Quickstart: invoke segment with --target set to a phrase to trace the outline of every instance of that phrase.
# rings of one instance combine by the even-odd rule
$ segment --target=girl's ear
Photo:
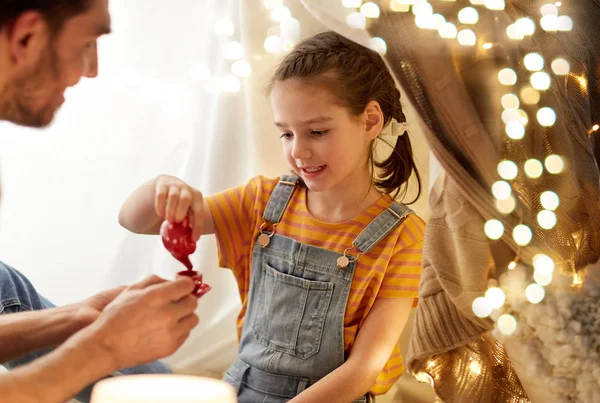
[[[382,131],[384,122],[384,116],[380,106],[377,101],[370,101],[365,108],[364,114],[365,120],[365,131],[366,139],[370,141],[374,140],[380,133]]]

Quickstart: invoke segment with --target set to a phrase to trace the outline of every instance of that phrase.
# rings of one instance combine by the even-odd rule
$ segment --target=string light
[[[539,303],[544,299],[545,295],[545,289],[541,286],[538,284],[533,283],[535,284],[530,284],[526,289],[525,291],[526,297],[528,301],[534,304],[538,304]]]
[[[228,19],[220,19],[215,23],[213,28],[216,35],[221,36],[230,36],[234,34],[235,30],[235,29],[234,25],[232,21]]]
[[[514,121],[521,121],[521,116],[519,110],[515,109],[505,109],[502,113],[501,117],[503,122],[507,124]]]
[[[380,15],[380,10],[378,5],[373,2],[368,2],[363,4],[360,8],[360,12],[367,18],[378,18]]]
[[[387,45],[384,39],[383,39],[379,37],[375,37],[370,39],[370,45],[371,49],[383,56],[386,54],[387,50]]]
[[[487,221],[484,226],[484,231],[487,237],[493,240],[497,240],[501,238],[504,232],[504,226],[499,220],[493,219]]]
[[[570,70],[570,65],[568,61],[562,58],[557,58],[559,59],[556,59],[552,62],[551,67],[553,71],[556,75],[565,75],[569,74]]]
[[[473,301],[472,306],[472,310],[475,315],[480,318],[487,318],[491,314],[493,309],[490,303],[486,298],[482,297],[478,297]]]
[[[558,16],[558,8],[553,4],[550,3],[542,5],[540,10],[542,16]]]
[[[516,201],[515,199],[512,195],[507,198],[503,200],[496,200],[495,204],[498,211],[503,214],[509,214],[513,212],[516,207]]]
[[[513,231],[513,238],[516,243],[520,246],[526,246],[531,242],[532,238],[532,232],[530,228],[524,224],[516,225]]]
[[[281,5],[280,6],[274,7],[271,11],[271,19],[277,22],[279,22],[287,18],[291,18],[291,12],[289,8],[285,6]]]
[[[542,56],[538,53],[528,53],[524,58],[524,63],[527,70],[532,71],[541,71],[544,66],[544,60]]]
[[[559,205],[559,198],[557,194],[555,192],[551,191],[544,191],[540,196],[540,201],[542,205],[546,210],[550,210],[553,211],[557,209]]]
[[[342,3],[344,7],[349,8],[357,8],[361,6],[362,0],[342,0]]]
[[[492,193],[496,199],[500,200],[504,200],[508,198],[511,194],[512,191],[509,183],[504,181],[496,181],[492,186]]]
[[[548,230],[554,228],[557,222],[557,219],[556,214],[552,211],[547,210],[543,210],[538,213],[537,218],[538,224],[544,229]]]
[[[525,172],[527,176],[533,179],[537,179],[538,178],[542,175],[543,171],[543,166],[541,162],[539,160],[535,159],[530,159],[525,162],[524,167]]]
[[[446,22],[440,27],[438,31],[440,36],[443,38],[452,39],[457,37],[457,33],[458,33],[456,26],[452,23],[450,22]]]
[[[588,134],[591,134],[599,130],[597,129],[600,129],[600,125],[596,124],[595,123],[589,131],[588,129]]]
[[[282,5],[282,0],[263,0],[263,4],[266,9],[270,9],[269,10]]]
[[[474,32],[472,30],[468,29],[464,29],[459,32],[458,31],[457,39],[460,45],[467,46],[474,46],[476,43],[476,36]]]
[[[459,21],[463,24],[474,24],[478,23],[479,15],[476,9],[472,7],[466,7],[459,11],[458,16]]]
[[[531,75],[531,79],[530,80],[533,87],[534,88],[538,90],[547,90],[550,86],[551,82],[550,77],[547,73],[543,72],[536,72]]]
[[[516,95],[512,94],[505,94],[501,99],[501,103],[504,108],[507,109],[518,109],[520,105],[519,100],[519,99]]]
[[[539,109],[536,116],[538,121],[541,126],[545,127],[549,127],[554,125],[556,121],[556,114],[552,108],[546,107],[542,107],[544,108]]]
[[[484,4],[488,9],[493,10],[504,10],[505,6],[505,1],[503,0],[484,0]]]
[[[573,20],[568,16],[566,16],[562,15],[564,16],[559,16],[557,20],[557,27],[558,31],[571,31],[573,28]]]
[[[222,48],[222,53],[223,57],[227,60],[236,60],[244,58],[244,48],[240,42],[234,41],[229,41],[224,44]]]
[[[540,21],[540,26],[541,24],[542,29],[548,32],[553,32],[558,31],[558,17],[557,17],[553,15],[547,15],[543,17],[542,17]]]
[[[506,298],[505,293],[500,288],[496,287],[491,287],[486,290],[485,297],[488,301],[490,305],[493,309],[497,309],[503,306],[505,302]]]
[[[521,122],[517,121],[513,121],[506,124],[505,130],[508,137],[514,140],[519,140],[523,138],[525,134],[525,127]]]
[[[239,60],[235,62],[231,65],[231,70],[234,75],[238,77],[249,77],[251,74],[251,67],[249,63],[245,60]]]
[[[267,53],[274,54],[281,53],[283,50],[283,45],[280,37],[278,36],[270,36],[265,39],[264,43],[264,47]]]
[[[410,9],[410,4],[406,3],[401,0],[391,0],[390,5],[390,9],[395,12],[408,12]]]
[[[518,257],[516,257],[515,260],[511,261],[508,266],[509,271],[510,270],[514,270],[516,268],[518,260]]]
[[[545,287],[551,283],[553,278],[552,274],[545,274],[538,271],[535,271],[533,277],[535,282],[541,286]]]
[[[489,49],[490,49],[494,46],[493,45],[492,43],[486,43],[482,45],[482,48],[486,50]]]
[[[554,174],[559,174],[563,171],[564,167],[564,160],[559,155],[553,154],[554,155],[549,155],[545,160],[545,166],[549,173]]]
[[[500,70],[498,74],[498,78],[501,84],[507,86],[511,86],[517,83],[517,75],[515,71],[513,69],[509,68],[505,68],[501,70]]]
[[[538,254],[534,256],[532,261],[535,272],[539,272],[541,274],[546,275],[550,275],[554,272],[555,264],[553,260],[548,256],[544,254]]]
[[[426,1],[422,1],[417,3],[412,7],[412,12],[415,16],[422,15],[432,15],[433,13],[433,9],[431,5],[431,4]]]
[[[507,35],[510,39],[516,40],[520,40],[524,38],[524,36],[522,32],[516,24],[512,24],[507,27],[506,31]]]
[[[502,334],[507,335],[511,335],[516,331],[517,327],[517,323],[515,318],[511,315],[507,314],[502,314],[498,319],[497,324],[498,328]]]
[[[353,28],[361,29],[365,29],[367,24],[367,20],[363,13],[357,12],[353,12],[347,16],[346,21],[349,26]]]
[[[535,31],[535,24],[533,20],[525,17],[526,18],[521,18],[516,21],[515,23],[522,35],[533,35]]]
[[[516,163],[512,161],[508,160],[504,160],[499,163],[497,169],[498,172],[501,177],[506,180],[510,180],[515,179],[518,173],[518,167]]]
[[[225,92],[232,92],[230,93],[238,92],[241,88],[241,82],[238,77],[231,75],[227,75],[229,76],[224,77],[222,83],[222,90]]]

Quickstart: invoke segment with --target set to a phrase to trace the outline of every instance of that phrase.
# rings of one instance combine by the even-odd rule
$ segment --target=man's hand
[[[121,292],[114,300],[104,307],[99,317],[86,331],[92,333],[89,341],[100,344],[108,355],[114,360],[115,368],[123,368],[142,364],[171,355],[183,344],[192,329],[200,322],[194,313],[197,303],[196,297],[191,293],[195,286],[192,280],[182,276],[173,281],[167,281],[156,276],[151,276]]]
[[[101,292],[77,304],[77,308],[75,316],[78,321],[86,326],[94,322],[99,316],[106,306],[114,300],[127,287],[121,286]]]

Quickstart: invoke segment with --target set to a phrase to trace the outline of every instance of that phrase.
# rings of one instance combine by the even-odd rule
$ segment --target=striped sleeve
[[[213,217],[218,248],[219,266],[226,268],[234,269],[243,258],[249,256],[252,238],[257,219],[256,210],[256,205],[261,187],[261,177],[255,177],[248,184],[226,190],[206,198]]]
[[[394,251],[390,260],[378,294],[378,298],[392,299],[395,298],[414,298],[418,297],[418,293],[421,273],[422,269],[422,253],[425,224],[423,220],[415,215],[410,215],[402,226],[398,241],[394,248]]]

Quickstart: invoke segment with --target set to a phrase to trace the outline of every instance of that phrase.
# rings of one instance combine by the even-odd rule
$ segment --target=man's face
[[[98,37],[110,31],[110,16],[108,10],[108,0],[93,0],[89,10],[66,21],[60,30],[53,35],[48,29],[45,40],[46,45],[39,50],[34,61],[21,63],[19,70],[4,89],[0,103],[4,118],[16,124],[40,128],[50,125],[56,112],[63,103],[66,89],[77,84],[82,76],[92,78],[98,75],[98,63],[96,43]]]

